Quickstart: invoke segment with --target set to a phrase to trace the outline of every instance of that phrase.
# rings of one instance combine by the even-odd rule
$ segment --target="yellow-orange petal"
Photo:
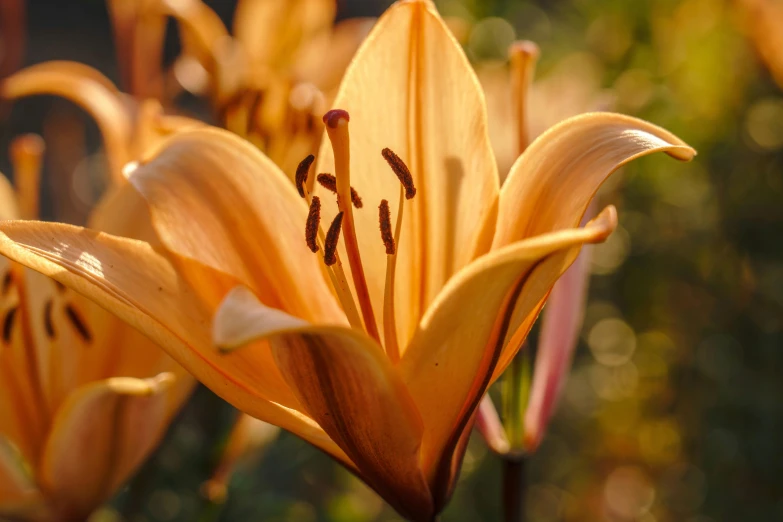
[[[212,312],[163,255],[142,242],[117,237],[63,224],[17,221],[0,223],[0,253],[50,277],[84,295],[141,331],[162,347],[182,366],[216,393],[251,415],[296,433],[313,444],[335,455],[342,453],[313,420],[295,409],[298,402],[269,360],[239,353],[222,358],[212,347],[210,329]]]
[[[13,519],[30,520],[35,519],[34,515],[44,509],[43,502],[43,497],[25,468],[25,464],[3,436],[0,436],[0,517],[7,517]]]
[[[114,492],[145,459],[161,438],[169,421],[166,391],[173,381],[172,374],[161,374],[156,377],[145,379],[117,377],[91,383],[75,390],[57,411],[49,437],[44,448],[39,479],[46,490],[67,517],[80,519],[88,515]]]
[[[307,205],[298,195],[292,183],[273,163],[249,143],[226,131],[210,128],[180,133],[172,137],[155,158],[138,168],[130,177],[131,182],[145,198],[150,208],[153,226],[164,246],[174,255],[197,262],[232,276],[239,282],[253,289],[266,303],[313,322],[346,323],[345,317],[328,285],[318,258],[308,250],[303,233],[308,211]],[[197,290],[200,284],[194,277],[192,283]]]
[[[95,119],[103,138],[112,179],[118,181],[122,180],[122,168],[130,159],[129,146],[132,126],[131,121],[120,94],[109,80],[96,70],[84,65],[73,62],[52,61],[34,65],[16,73],[4,80],[0,89],[0,94],[7,99],[15,99],[35,95],[54,95],[63,97],[82,107]]]
[[[616,210],[609,206],[599,217],[582,229],[570,229],[531,238],[490,253],[476,260],[454,276],[432,304],[423,318],[400,365],[403,378],[423,418],[427,419],[427,428],[422,447],[424,468],[431,483],[442,483],[451,465],[451,451],[487,388],[501,352],[514,309],[523,311],[523,315],[535,314],[554,283],[573,261],[583,243],[603,241],[616,226]]]
[[[343,80],[333,106],[348,111],[351,117],[351,183],[365,201],[377,203],[389,198],[392,218],[398,214],[396,195],[400,184],[380,154],[385,147],[393,150],[410,168],[418,192],[415,198],[408,202],[400,238],[396,280],[397,329],[401,347],[405,347],[421,315],[449,277],[472,259],[481,225],[491,211],[498,194],[498,176],[487,132],[487,116],[481,88],[467,59],[430,1],[405,0],[393,4],[379,20],[358,51]],[[384,244],[379,240],[377,216],[370,213],[356,212],[357,235],[373,307],[379,324],[382,320],[386,257]],[[319,154],[317,172],[333,172],[334,156],[325,139]],[[328,220],[335,214],[334,206],[324,203],[324,211]]]
[[[342,327],[313,325],[277,310],[265,306],[246,289],[239,287],[229,294],[215,319],[215,339],[221,345],[236,348],[253,341],[268,340],[281,371],[307,412],[345,452],[356,465],[361,476],[392,505],[403,514],[414,520],[431,520],[432,504],[428,486],[421,471],[419,453],[423,428],[422,421],[396,370],[392,367],[380,346],[361,332]]]
[[[694,157],[695,151],[676,136],[661,128],[640,119],[613,113],[589,113],[562,121],[537,138],[515,163],[501,190],[499,213],[492,248],[499,248],[519,240],[553,231],[577,226],[594,194],[609,175],[631,160],[655,152],[664,152],[676,159],[687,161]]]
[[[18,219],[20,215],[17,200],[16,193],[7,178],[0,172],[0,220]]]
[[[336,13],[337,7],[335,0],[288,0],[284,2],[274,1],[240,0],[237,4],[233,20],[233,34],[248,56],[250,67],[259,68],[283,69],[290,66],[293,58],[301,45],[317,35],[329,31]]]

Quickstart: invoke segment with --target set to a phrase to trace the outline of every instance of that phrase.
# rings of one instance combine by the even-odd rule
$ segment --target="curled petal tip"
[[[590,241],[599,242],[606,240],[616,228],[618,224],[617,210],[613,205],[609,205],[597,216],[595,218],[588,222],[585,228],[595,232]]]
[[[331,128],[335,128],[339,125],[342,120],[346,122],[350,121],[350,116],[348,112],[344,110],[340,109],[329,110],[323,117],[324,124]]]
[[[170,372],[164,372],[151,378],[146,379],[142,379],[126,377],[117,377],[111,378],[107,381],[110,388],[118,394],[140,396],[158,394],[166,389],[175,382],[176,378],[174,374]]]

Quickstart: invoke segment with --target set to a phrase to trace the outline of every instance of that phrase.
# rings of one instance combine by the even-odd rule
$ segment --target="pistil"
[[[43,139],[35,134],[25,134],[14,139],[10,147],[10,158],[13,165],[14,177],[14,183],[17,188],[17,196],[19,203],[21,218],[30,220],[39,218],[39,199],[40,181],[42,166],[42,159],[45,149]]]
[[[528,111],[530,88],[532,82],[539,53],[538,45],[530,41],[518,41],[510,46],[509,51],[511,70],[512,105],[514,113],[517,135],[517,154],[521,154],[528,147],[530,140],[528,121]]]
[[[362,263],[356,235],[351,198],[350,173],[350,144],[348,124],[350,118],[347,112],[343,110],[333,110],[326,113],[323,119],[334,152],[335,170],[338,210],[343,213],[342,223],[344,230],[344,240],[357,297],[367,333],[380,343],[380,338],[372,306]]]

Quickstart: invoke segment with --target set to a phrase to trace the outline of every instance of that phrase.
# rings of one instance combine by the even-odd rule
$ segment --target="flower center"
[[[317,254],[323,245],[323,260],[338,297],[352,326],[364,330],[377,341],[381,342],[362,263],[356,233],[353,210],[363,208],[363,202],[357,191],[350,184],[350,141],[348,128],[349,116],[345,110],[331,110],[323,118],[334,154],[335,174],[321,173],[316,178],[319,184],[337,196],[338,212],[325,235],[320,226],[321,203],[319,198],[310,194],[312,183],[308,183],[310,168],[315,158],[311,155],[305,158],[297,168],[295,180],[299,195],[309,202],[310,208],[305,226],[305,240],[311,251]],[[382,240],[386,250],[387,260],[383,315],[384,337],[383,344],[390,358],[396,362],[400,356],[394,311],[394,287],[397,251],[402,222],[404,200],[413,198],[416,191],[410,171],[402,159],[387,147],[380,152],[400,181],[399,210],[395,227],[392,229],[389,201],[383,198],[379,206],[379,223]],[[337,249],[341,231],[359,307],[354,301]]]

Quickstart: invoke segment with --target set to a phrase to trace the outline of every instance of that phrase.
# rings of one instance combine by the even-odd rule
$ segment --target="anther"
[[[336,177],[327,173],[320,173],[316,178],[319,184],[326,189],[336,194],[337,192],[337,186]],[[355,208],[362,208],[363,204],[362,200],[357,191],[352,186],[350,189],[351,200]]]
[[[398,155],[388,148],[384,148],[382,151],[382,155],[396,175],[403,186],[405,190],[405,199],[412,199],[416,193],[416,189],[413,182],[413,178],[407,166]]]
[[[310,168],[315,158],[312,154],[302,160],[296,169],[295,180],[296,187],[301,198],[305,198],[305,184],[306,184]]]
[[[2,286],[1,295],[5,296],[10,289],[13,282],[13,277],[10,271],[5,273],[2,282]]]
[[[331,224],[326,236],[324,248],[324,263],[328,266],[333,265],[336,261],[336,250],[340,234],[344,213],[340,212],[336,216]]]
[[[11,340],[12,331],[15,317],[17,312],[17,307],[13,307],[9,309],[4,319],[3,318],[2,333],[3,341],[7,344],[9,344]]]
[[[52,315],[53,303],[52,299],[48,299],[44,306],[44,326],[47,337],[51,340],[55,339],[56,335]]]
[[[386,253],[393,256],[396,252],[396,247],[392,231],[389,204],[387,200],[383,199],[379,206],[379,217],[381,236],[386,249]]]
[[[320,213],[321,207],[320,200],[317,196],[313,196],[306,223],[305,234],[306,244],[314,254],[319,251],[319,247],[316,240],[320,222]]]
[[[92,335],[86,323],[79,312],[70,304],[66,304],[65,309],[66,316],[80,337],[86,342],[91,342],[92,338]]]

